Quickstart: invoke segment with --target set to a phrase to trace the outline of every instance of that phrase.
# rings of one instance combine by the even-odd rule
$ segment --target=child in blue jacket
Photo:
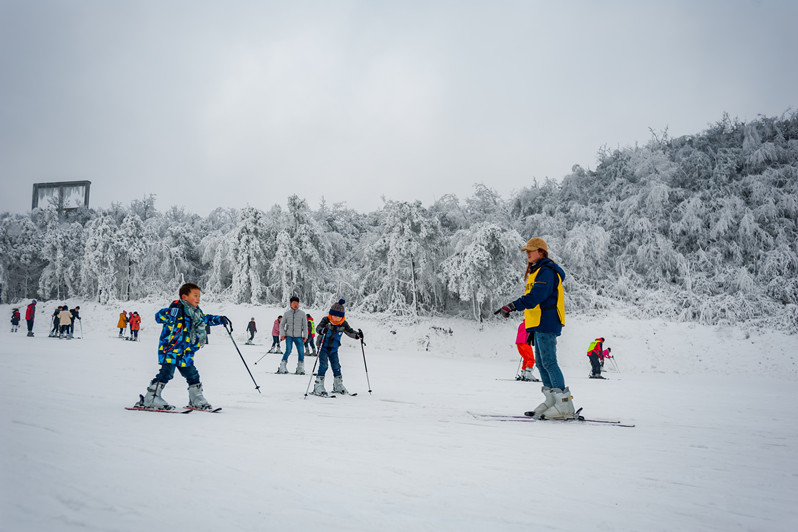
[[[189,408],[206,409],[212,408],[203,395],[199,374],[194,363],[194,353],[207,343],[207,335],[206,326],[223,324],[232,326],[227,316],[205,315],[199,307],[201,289],[193,283],[186,283],[179,288],[180,300],[176,300],[167,308],[162,309],[155,314],[155,321],[163,325],[158,348],[160,371],[148,386],[146,395],[140,397],[136,407],[161,410],[171,410],[175,407],[168,404],[161,396],[161,391],[172,378],[176,367],[189,384]]]

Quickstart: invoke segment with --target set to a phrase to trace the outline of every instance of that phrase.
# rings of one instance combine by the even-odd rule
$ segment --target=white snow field
[[[513,340],[520,317],[484,322],[440,318],[407,327],[348,311],[350,324],[365,331],[370,396],[359,343],[344,337],[341,353],[345,383],[358,397],[303,398],[310,376],[275,375],[280,355],[269,354],[255,366],[270,344],[271,324],[280,309],[202,301],[206,313],[229,315],[236,327],[235,338],[261,389],[259,394],[223,328],[214,327],[209,344],[196,355],[207,399],[222,413],[165,414],[127,411],[157,371],[157,326],[151,316],[169,301],[132,303],[109,306],[81,303],[84,338],[69,341],[47,338],[47,318],[55,303],[40,303],[34,338],[10,333],[7,320],[0,333],[0,531],[178,531],[445,531],[744,530],[795,531],[798,525],[798,419],[791,408],[798,402],[796,336],[627,318],[620,315],[570,316],[559,344],[559,358],[576,403],[588,417],[624,420],[636,428],[557,422],[503,422],[474,419],[468,412],[519,414],[540,402],[539,384],[510,381],[519,363]],[[604,335],[622,372],[607,371],[608,381],[589,380],[588,343]],[[114,326],[122,308],[140,312],[144,325],[139,343],[118,340]],[[178,407],[187,403],[186,382],[177,373],[163,396]],[[244,327],[252,315],[259,325],[258,346],[244,346]],[[0,315],[9,318],[11,305],[0,305]],[[318,322],[327,309],[310,309]],[[452,329],[451,336],[430,327]],[[306,358],[308,371],[316,359]]]

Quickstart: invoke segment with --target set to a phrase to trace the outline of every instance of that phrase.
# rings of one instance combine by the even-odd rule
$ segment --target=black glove
[[[358,338],[360,339],[364,339],[364,332],[363,334],[362,329],[358,329]]]
[[[495,311],[494,314],[501,314],[501,316],[505,318],[509,318],[511,312],[515,311],[516,309],[515,305],[512,302],[508,304]]]
[[[231,333],[233,331],[233,327],[231,321],[225,316],[220,316],[220,323],[227,327],[228,325]]]

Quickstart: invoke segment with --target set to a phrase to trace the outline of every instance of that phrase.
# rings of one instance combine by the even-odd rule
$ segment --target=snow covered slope
[[[590,417],[622,419],[636,428],[555,423],[509,423],[474,419],[468,412],[517,414],[539,403],[539,385],[505,380],[514,376],[519,360],[513,345],[518,319],[485,323],[441,318],[409,326],[348,312],[350,324],[365,331],[371,396],[359,344],[345,337],[341,351],[345,384],[360,395],[333,399],[303,398],[310,376],[274,375],[280,355],[267,355],[255,366],[268,347],[272,322],[281,309],[202,302],[205,312],[229,315],[236,326],[234,336],[263,393],[259,395],[224,329],[214,327],[209,345],[196,355],[207,399],[224,410],[218,414],[169,415],[126,411],[157,371],[156,347],[159,330],[151,318],[162,302],[124,303],[144,317],[140,343],[119,341],[114,328],[120,308],[82,303],[83,339],[70,341],[46,338],[47,316],[53,305],[41,304],[35,339],[0,329],[0,531],[277,530],[621,530],[794,530],[798,517],[794,502],[798,496],[798,424],[788,410],[798,399],[795,337],[609,316],[589,317],[570,316],[559,346],[559,357],[576,403]],[[605,336],[622,373],[607,371],[608,381],[589,380],[586,347],[595,336]],[[187,400],[186,383],[178,376],[165,388],[164,398],[181,407]],[[259,322],[258,346],[243,346],[245,324],[253,316]],[[1,305],[0,316],[10,316],[10,305]],[[310,309],[318,321],[327,309]]]

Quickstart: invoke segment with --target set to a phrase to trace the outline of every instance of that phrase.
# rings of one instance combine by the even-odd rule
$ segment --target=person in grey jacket
[[[292,350],[293,345],[296,345],[299,360],[294,374],[304,375],[304,341],[307,337],[307,320],[305,311],[299,310],[299,298],[293,295],[290,299],[290,307],[284,314],[280,326],[281,340],[286,340],[286,348],[277,372],[279,374],[288,374],[287,362]]]

